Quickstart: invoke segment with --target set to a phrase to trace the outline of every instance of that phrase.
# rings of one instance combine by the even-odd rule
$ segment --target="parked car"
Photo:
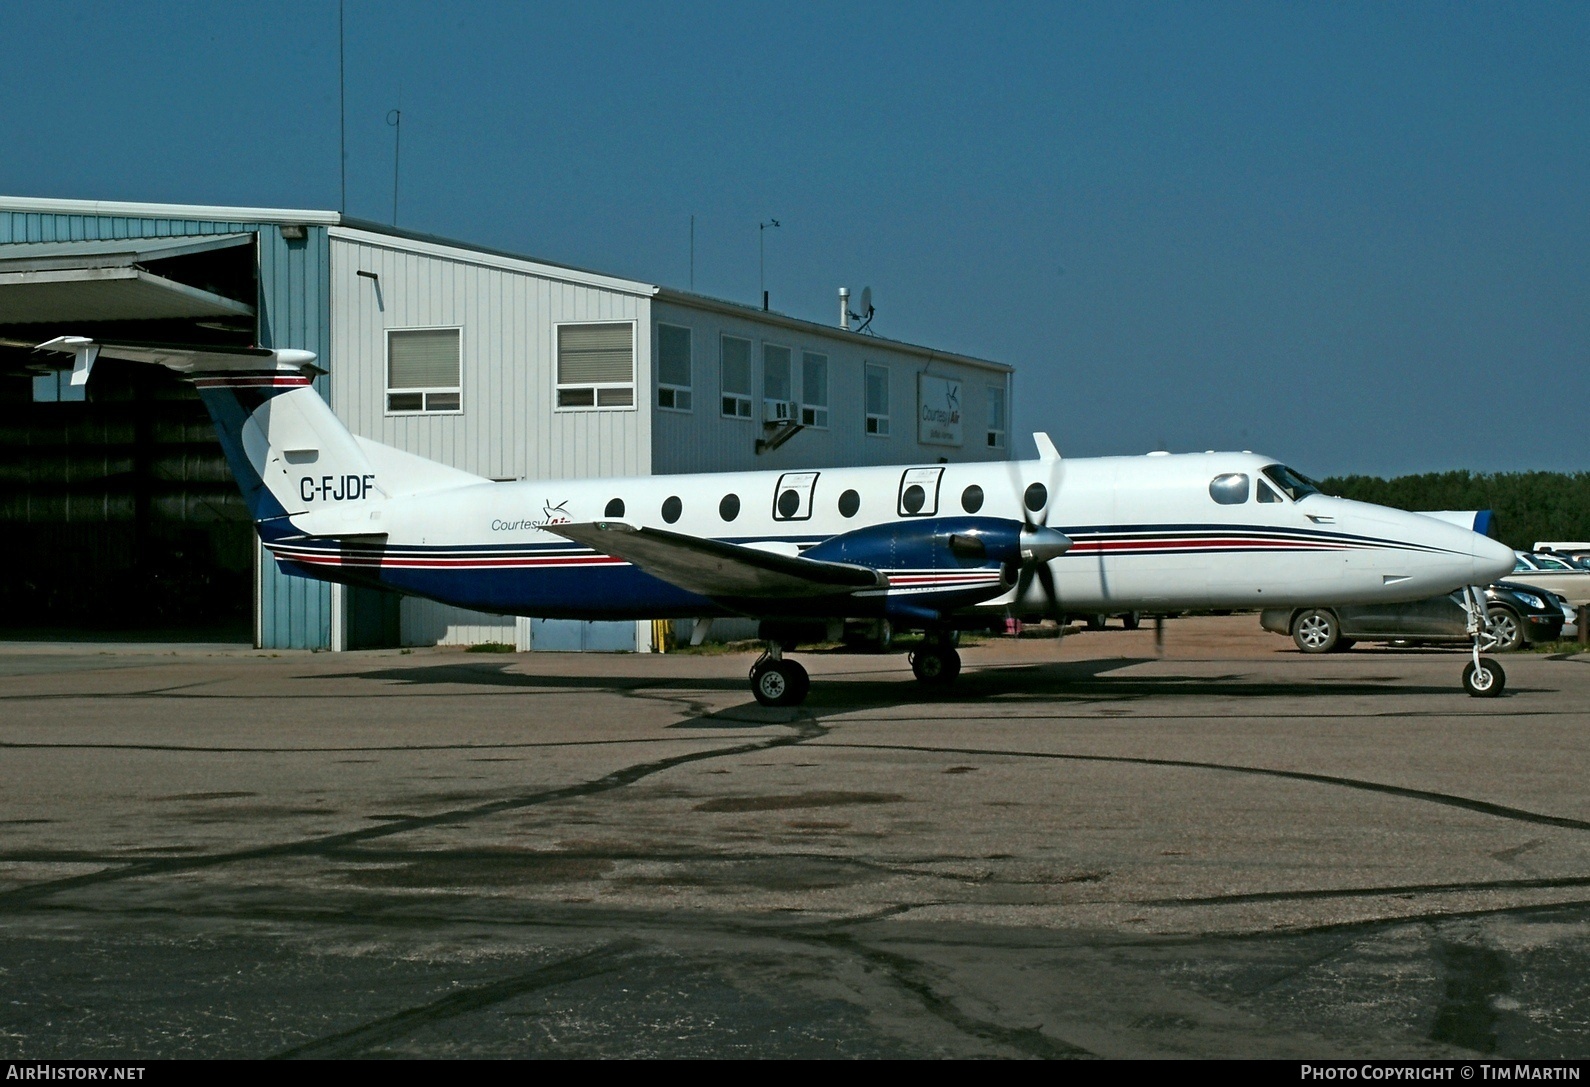
[[[1513,577],[1563,595],[1574,608],[1590,602],[1590,570],[1576,565],[1569,556],[1539,552],[1517,551],[1515,555],[1516,561]]]
[[[1120,619],[1125,630],[1134,630],[1138,628],[1141,622],[1141,612],[1126,612],[1107,614],[1094,613],[1088,614],[1065,614],[1065,620],[1066,624],[1080,622],[1090,630],[1102,630],[1106,628],[1109,619],[1113,617]]]
[[[1560,557],[1568,557],[1583,565],[1590,561],[1590,541],[1536,541],[1531,551],[1548,553]]]
[[[1267,609],[1261,613],[1261,624],[1265,630],[1291,636],[1301,652],[1314,653],[1347,650],[1359,640],[1410,643],[1467,643],[1470,639],[1461,591],[1413,603],[1318,608]],[[1499,640],[1495,651],[1512,651],[1530,642],[1552,641],[1560,637],[1566,617],[1563,600],[1554,593],[1536,586],[1500,581],[1485,589],[1491,622]]]

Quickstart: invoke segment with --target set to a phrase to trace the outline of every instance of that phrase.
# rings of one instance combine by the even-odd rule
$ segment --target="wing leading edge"
[[[750,599],[777,600],[849,595],[859,590],[886,587],[887,579],[879,572],[867,567],[770,553],[744,546],[646,527],[640,528],[617,522],[546,525],[543,529],[630,563],[656,578],[707,598],[742,600]]]

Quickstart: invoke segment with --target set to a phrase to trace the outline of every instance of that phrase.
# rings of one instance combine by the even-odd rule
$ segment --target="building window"
[[[889,374],[886,367],[868,364],[865,368],[865,392],[866,434],[876,436],[889,436]]]
[[[763,347],[763,393],[766,412],[765,421],[770,423],[792,421],[794,414],[791,371],[792,355],[790,348],[767,344]]]
[[[752,419],[751,372],[751,341],[736,337],[722,336],[720,346],[721,413],[726,417]]]
[[[987,386],[988,407],[987,444],[989,448],[1003,449],[1006,445],[1006,435],[1007,431],[1005,390],[1003,386]]]
[[[560,325],[557,330],[557,406],[561,409],[593,409],[632,408],[634,404],[634,327],[631,322],[617,323]]]
[[[827,428],[829,420],[827,375],[828,371],[828,358],[824,355],[807,352],[803,354],[800,422],[804,425],[819,428]]]
[[[692,407],[692,346],[691,329],[659,323],[657,364],[658,404],[660,408],[689,412]]]
[[[461,411],[461,330],[457,328],[440,329],[396,329],[387,331],[387,412],[392,413],[457,413]]]

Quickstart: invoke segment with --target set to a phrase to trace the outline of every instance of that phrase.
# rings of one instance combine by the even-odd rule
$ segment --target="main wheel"
[[[1299,614],[1293,623],[1292,634],[1295,643],[1303,653],[1325,653],[1332,650],[1340,637],[1339,623],[1334,613],[1324,609],[1310,609]]]
[[[1104,630],[1107,624],[1107,616],[1100,614],[1087,615],[1085,622],[1087,629],[1092,630]]]
[[[750,676],[752,691],[758,702],[767,706],[794,706],[803,702],[809,689],[809,676],[801,665],[793,660],[761,660],[751,671]]]
[[[1123,628],[1127,630],[1136,630],[1140,626],[1141,616],[1139,612],[1130,612],[1122,615]]]
[[[960,672],[961,664],[959,655],[954,648],[943,645],[925,645],[910,654],[910,661],[914,674],[923,684],[931,686],[946,686],[953,682]]]
[[[1463,684],[1468,693],[1474,697],[1495,697],[1501,694],[1505,687],[1505,673],[1499,665],[1489,658],[1480,657],[1478,669],[1472,661],[1465,667],[1462,678]]]
[[[1509,608],[1503,607],[1492,607],[1488,613],[1492,631],[1498,641],[1492,648],[1498,652],[1508,652],[1516,650],[1523,645],[1526,637],[1523,623],[1518,615]]]

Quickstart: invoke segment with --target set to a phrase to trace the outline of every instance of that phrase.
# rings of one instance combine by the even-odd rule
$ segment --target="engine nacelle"
[[[835,536],[803,552],[803,557],[866,566],[882,570],[964,570],[1021,563],[1021,537],[1025,526],[1019,521],[982,517],[941,517],[877,524]]]

